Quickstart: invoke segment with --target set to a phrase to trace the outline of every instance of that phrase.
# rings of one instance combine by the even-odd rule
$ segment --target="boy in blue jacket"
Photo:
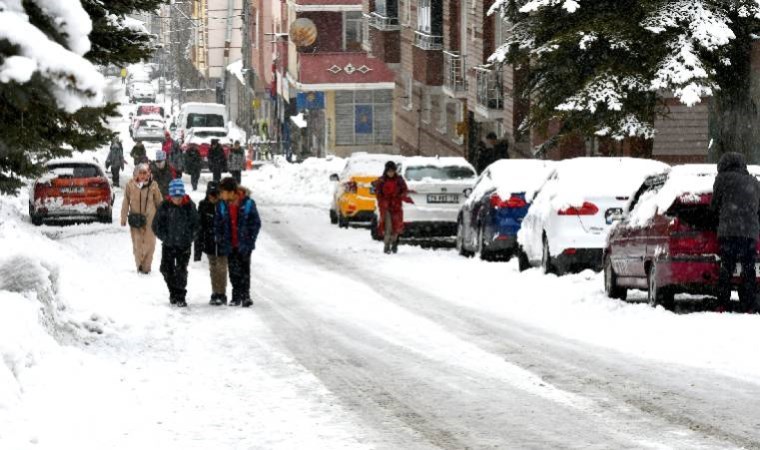
[[[240,186],[234,178],[228,177],[220,182],[219,187],[221,201],[217,205],[217,213],[215,219],[215,234],[217,242],[219,255],[228,257],[229,275],[232,286],[232,299],[229,305],[248,307],[253,305],[250,294],[250,272],[251,258],[261,226],[261,221],[255,202],[250,196],[250,191]]]

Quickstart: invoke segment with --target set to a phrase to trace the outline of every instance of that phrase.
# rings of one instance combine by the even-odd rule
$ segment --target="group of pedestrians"
[[[253,304],[250,294],[250,270],[251,258],[261,226],[261,221],[255,202],[250,196],[250,192],[239,184],[235,178],[229,177],[208,184],[205,198],[197,208],[185,190],[185,186],[176,169],[167,160],[164,150],[157,150],[155,161],[149,165],[143,162],[138,165],[124,192],[124,199],[121,214],[121,225],[130,227],[136,268],[140,274],[150,274],[157,239],[162,241],[162,256],[160,269],[169,291],[170,304],[186,308],[188,267],[194,247],[194,261],[201,261],[203,253],[208,256],[212,290],[210,305],[228,305],[226,292],[228,275],[232,286],[230,305],[248,307]]]

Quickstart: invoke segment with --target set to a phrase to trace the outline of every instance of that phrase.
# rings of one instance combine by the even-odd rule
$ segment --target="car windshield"
[[[203,138],[212,137],[224,137],[226,136],[226,132],[222,131],[200,131],[193,133],[194,138],[195,137]]]
[[[425,179],[446,180],[460,180],[474,178],[476,173],[468,167],[464,166],[415,166],[407,168],[405,175],[405,178],[409,181],[421,181]]]
[[[189,113],[187,120],[187,128],[202,127],[224,127],[224,119],[222,115],[216,114]]]
[[[59,164],[48,166],[49,173],[55,177],[60,178],[92,178],[101,176],[100,170],[96,166],[85,164],[80,164],[73,163],[69,164]]]

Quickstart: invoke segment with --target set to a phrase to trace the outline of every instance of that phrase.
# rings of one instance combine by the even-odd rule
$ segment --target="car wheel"
[[[558,273],[551,259],[551,255],[548,242],[546,235],[543,236],[542,259],[542,269],[545,274],[558,274]]]
[[[461,256],[469,258],[473,256],[473,252],[467,250],[465,246],[464,231],[464,227],[462,219],[460,218],[457,224],[456,247],[458,254]]]
[[[41,226],[43,223],[43,218],[40,216],[34,213],[34,209],[32,204],[30,202],[29,207],[29,214],[31,222],[34,226]]]
[[[331,209],[329,212],[330,220],[331,224],[333,224],[333,225],[338,223],[338,217],[336,211]]]
[[[518,265],[519,271],[522,272],[529,270],[531,267],[530,261],[528,257],[526,252],[520,246],[517,251]]]
[[[608,255],[604,261],[604,279],[605,291],[608,297],[613,299],[626,300],[628,289],[619,286],[617,280],[617,276],[612,266],[610,257]]]
[[[348,218],[345,218],[342,214],[338,213],[338,224],[340,228],[349,228],[349,222]]]
[[[493,261],[493,253],[486,248],[484,240],[484,232],[483,227],[481,224],[478,228],[477,241],[477,252],[481,260],[486,261]]]
[[[674,293],[670,290],[659,286],[657,282],[657,265],[653,263],[647,273],[648,288],[647,299],[650,306],[655,307],[659,305],[663,306],[667,310],[673,311],[675,307]]]
[[[372,220],[370,226],[370,230],[372,239],[375,241],[383,241],[383,236],[380,234],[379,229],[379,225],[377,216],[375,215]]]

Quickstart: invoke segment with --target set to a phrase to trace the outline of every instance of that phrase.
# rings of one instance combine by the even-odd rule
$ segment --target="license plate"
[[[431,204],[455,204],[459,203],[459,194],[429,194],[427,197],[427,202]]]
[[[63,194],[81,194],[85,192],[85,191],[84,187],[69,187],[65,188],[61,188],[60,191]]]
[[[737,277],[741,276],[742,265],[739,263],[737,263],[736,268],[734,274],[735,277]],[[760,273],[760,263],[757,263],[755,268],[756,274]]]

